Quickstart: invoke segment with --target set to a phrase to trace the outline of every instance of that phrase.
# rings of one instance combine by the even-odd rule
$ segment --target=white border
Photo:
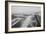
[[[8,32],[17,31],[22,31],[33,30],[42,30],[43,28],[43,5],[41,4],[42,5],[38,4],[32,4],[20,3],[13,3],[9,2],[8,5],[8,13],[9,11],[8,16],[8,20],[9,18],[8,23]],[[11,7],[12,5],[23,6],[40,6],[41,8],[41,27],[37,27],[27,28],[11,28]]]

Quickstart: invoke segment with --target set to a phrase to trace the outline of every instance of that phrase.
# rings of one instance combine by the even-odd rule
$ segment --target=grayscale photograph
[[[11,32],[9,33],[14,32],[12,33],[21,32],[31,32],[40,31],[44,31],[45,29],[45,19],[44,21],[45,17],[44,18],[45,14],[44,12],[45,12],[44,8],[45,10],[44,3],[32,2],[26,2],[22,1],[24,2],[20,1],[9,1],[11,2],[7,1],[9,2],[4,2],[6,3],[5,6],[5,32]]]
[[[41,7],[39,6],[13,6],[15,5],[11,6],[11,18],[12,16],[11,20],[12,22],[11,21],[12,28],[23,28],[36,27],[41,27]]]

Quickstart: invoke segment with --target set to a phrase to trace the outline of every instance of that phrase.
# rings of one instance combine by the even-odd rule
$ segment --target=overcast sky
[[[12,14],[31,14],[36,12],[40,12],[41,10],[41,8],[36,6],[12,6],[11,11],[12,9]]]

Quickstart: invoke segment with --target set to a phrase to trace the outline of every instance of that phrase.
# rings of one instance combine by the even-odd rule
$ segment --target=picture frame
[[[27,2],[26,1],[24,2],[24,1],[5,1],[5,33],[17,33],[17,32],[37,32],[37,31],[45,31],[45,3],[42,3],[42,2]],[[34,13],[36,15],[38,14],[39,15],[39,13],[41,18],[40,18],[40,21],[37,20],[39,22],[40,25],[39,26],[37,22],[35,23],[36,25],[33,25],[31,24],[30,27],[27,27],[26,23],[28,23],[29,22],[29,24],[28,25],[30,24],[30,22],[32,23],[33,21],[30,21],[30,18],[25,18],[26,16],[29,16],[33,14],[34,17]],[[14,21],[14,20],[17,19],[17,21],[19,21],[19,23]],[[17,25],[14,24],[14,22],[19,24]],[[20,16],[23,16],[24,15],[25,17],[20,17]],[[18,26],[21,25],[21,27]],[[25,24],[24,26],[23,23]],[[22,22],[20,22],[22,20]],[[22,25],[20,23],[22,23]],[[14,17],[13,17],[14,14]],[[32,20],[32,17],[31,17]],[[20,18],[23,18],[23,19]],[[11,10],[11,9],[13,9]],[[31,11],[33,11],[31,12]],[[37,12],[37,11],[39,11]],[[16,16],[16,15],[18,15]],[[25,16],[25,15],[27,15]],[[14,19],[14,18],[16,18]],[[25,19],[27,19],[25,20]],[[13,26],[13,25],[15,25]],[[36,12],[36,13],[35,13]],[[42,16],[41,16],[42,15]],[[37,16],[36,16],[37,17]],[[19,17],[19,18],[18,18]],[[38,17],[39,18],[39,17]],[[28,19],[29,19],[29,20]],[[24,20],[24,21],[23,20]],[[30,22],[29,22],[30,21]],[[34,24],[34,23],[33,23]]]

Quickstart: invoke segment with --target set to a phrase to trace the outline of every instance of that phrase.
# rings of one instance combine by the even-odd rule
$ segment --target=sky
[[[33,14],[37,12],[40,12],[41,11],[41,7],[33,6],[11,6],[12,8],[11,7],[12,13],[13,14]]]

